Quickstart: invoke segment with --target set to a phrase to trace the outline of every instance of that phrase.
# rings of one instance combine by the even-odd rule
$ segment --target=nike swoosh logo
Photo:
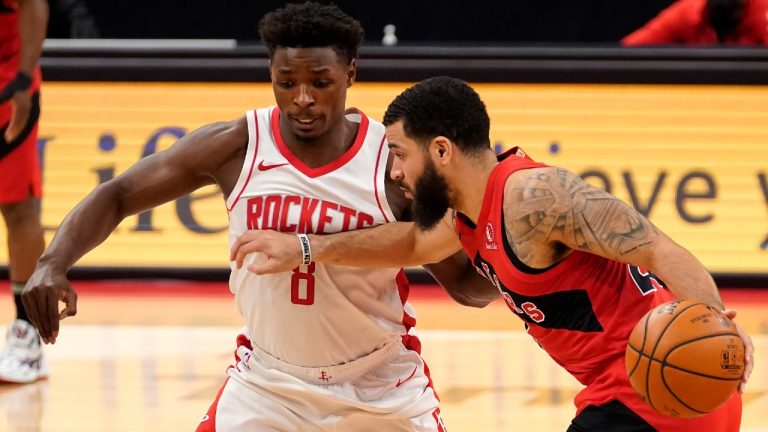
[[[417,367],[415,367],[413,371],[406,379],[402,380],[398,379],[397,383],[396,383],[395,387],[399,387],[399,386],[413,378],[417,370]]]
[[[201,421],[201,423],[209,420],[210,418],[208,414],[207,414],[205,415],[204,415]]]
[[[258,164],[258,169],[261,171],[265,171],[284,166],[289,164],[287,163],[275,164],[269,165],[265,165],[263,160]]]

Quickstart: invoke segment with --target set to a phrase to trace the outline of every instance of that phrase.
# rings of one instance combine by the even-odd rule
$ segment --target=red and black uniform
[[[42,188],[37,146],[37,119],[39,115],[39,93],[41,78],[39,67],[36,67],[33,76],[33,83],[29,91],[33,94],[32,107],[29,120],[19,136],[10,143],[6,142],[3,136],[10,122],[12,106],[8,101],[0,104],[0,204],[20,202],[32,197],[40,197]],[[0,89],[4,88],[16,75],[19,70],[20,42],[18,16],[18,3],[10,0],[0,0]]]
[[[678,0],[642,27],[622,39],[622,44],[627,45],[682,44],[717,44],[764,45],[768,44],[768,0],[745,0],[743,14],[739,24],[721,40],[716,31],[709,21],[710,15],[706,0]]]
[[[476,222],[457,212],[456,227],[464,249],[478,270],[498,287],[511,310],[524,321],[527,331],[548,354],[586,387],[574,398],[578,415],[589,406],[601,406],[613,401],[619,401],[659,431],[738,431],[741,413],[741,402],[738,394],[714,413],[693,420],[680,420],[657,413],[639,399],[629,383],[625,367],[624,353],[632,328],[646,312],[658,305],[675,298],[652,274],[642,269],[579,250],[572,251],[565,259],[546,269],[534,269],[527,266],[516,257],[506,237],[503,215],[503,198],[505,183],[511,174],[519,170],[547,166],[529,159],[522,150],[515,148],[501,156],[488,181],[479,218]]]

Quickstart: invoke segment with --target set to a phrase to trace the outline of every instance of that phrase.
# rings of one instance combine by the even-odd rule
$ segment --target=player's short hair
[[[383,123],[387,126],[402,120],[404,130],[407,136],[425,147],[432,138],[443,135],[455,143],[462,151],[472,154],[477,153],[490,147],[489,131],[490,121],[485,105],[476,92],[465,81],[445,76],[430,78],[420,82],[407,89],[391,102],[384,115]]]
[[[349,63],[357,57],[359,48],[364,38],[364,30],[358,21],[347,15],[334,5],[324,5],[312,2],[296,4],[289,4],[266,14],[259,23],[259,32],[261,39],[268,49],[270,58],[278,47],[306,48],[319,47],[332,47],[338,55]]]

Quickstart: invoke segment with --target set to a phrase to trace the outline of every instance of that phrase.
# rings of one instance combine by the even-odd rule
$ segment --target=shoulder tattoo
[[[564,169],[553,167],[539,170],[510,188],[505,196],[505,220],[510,237],[518,248],[530,241],[559,242],[572,248],[584,250],[610,257],[618,258],[653,243],[658,234],[652,224],[635,210],[617,198],[601,189],[588,184],[576,175]]]

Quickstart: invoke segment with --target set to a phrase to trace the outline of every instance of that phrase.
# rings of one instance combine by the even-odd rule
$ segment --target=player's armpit
[[[437,281],[454,300],[460,304],[473,307],[484,307],[501,295],[498,289],[485,278],[478,273],[465,253],[460,251],[437,263],[429,264],[424,266]]]
[[[585,182],[575,174],[562,168],[548,167],[520,171],[512,175],[506,184],[504,197],[505,221],[513,248],[526,263],[526,255],[531,254],[543,246],[561,244],[573,249],[586,251],[623,262],[631,261],[631,256],[653,246],[658,237],[657,229],[641,214],[614,196]]]

